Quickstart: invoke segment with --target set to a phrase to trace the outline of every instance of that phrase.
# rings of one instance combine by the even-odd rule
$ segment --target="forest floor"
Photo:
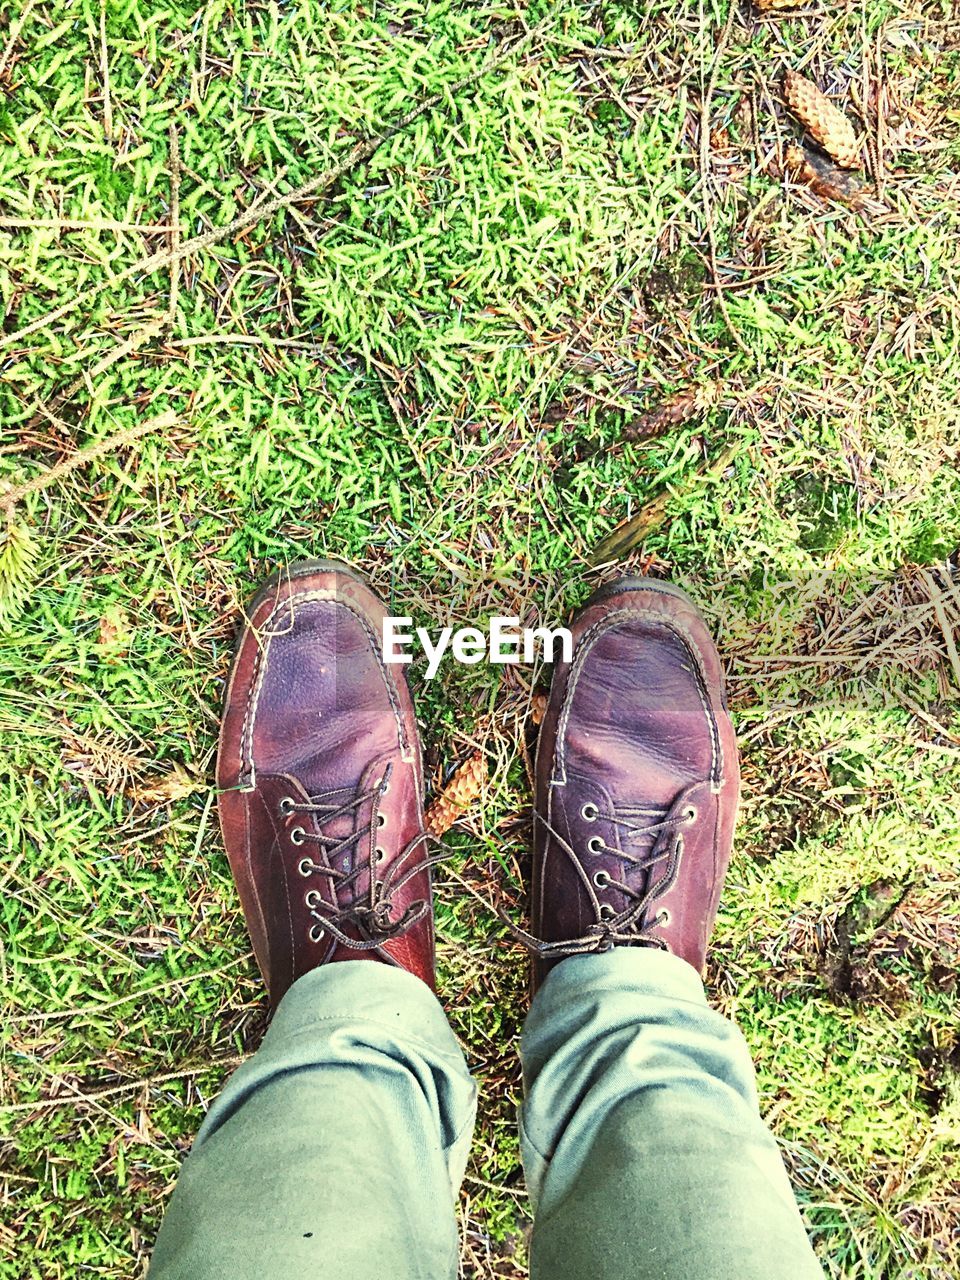
[[[492,614],[559,623],[599,583],[626,571],[673,577],[697,596],[722,645],[743,758],[744,805],[707,980],[711,999],[743,1028],[757,1063],[760,1090],[827,1275],[845,1280],[956,1276],[960,1270],[960,1020],[960,706],[960,21],[949,1],[812,4],[794,11],[659,0],[647,4],[441,0],[279,4],[217,0],[0,0],[0,733],[0,1277],[40,1280],[141,1277],[178,1167],[213,1095],[263,1033],[266,1007],[217,829],[213,766],[222,685],[242,604],[263,575],[299,557],[333,553],[360,568],[397,611],[423,625],[484,623]],[[546,669],[446,663],[433,681],[411,668],[433,789],[478,751],[489,775],[480,795],[446,837],[454,857],[436,878],[441,994],[482,1088],[477,1140],[461,1198],[464,1277],[522,1277],[529,1214],[514,1129],[527,964],[497,914],[522,918],[530,836],[530,763]],[[858,168],[832,172],[783,102],[786,70],[807,75],[846,116],[857,136]],[[825,176],[790,167],[800,145]]]

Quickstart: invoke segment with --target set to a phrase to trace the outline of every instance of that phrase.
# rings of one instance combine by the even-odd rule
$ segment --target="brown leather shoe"
[[[722,672],[716,648],[696,607],[677,587],[653,580],[624,579],[598,591],[574,620],[572,663],[557,663],[537,750],[532,911],[532,933],[540,942],[534,984],[559,957],[606,950],[615,945],[653,946],[671,951],[701,971],[731,850],[739,789],[738,757],[733,730],[725,705]]]
[[[252,601],[239,639],[225,698],[217,768],[221,830],[258,962],[274,1005],[296,979],[322,963],[351,959],[377,959],[405,968],[434,986],[434,943],[430,876],[423,822],[421,753],[414,711],[402,667],[382,662],[382,604],[359,578],[337,561],[304,561],[269,579]]]

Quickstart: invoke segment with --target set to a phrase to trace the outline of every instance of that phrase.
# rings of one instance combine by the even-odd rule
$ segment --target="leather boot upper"
[[[217,769],[221,829],[257,959],[275,1005],[296,978],[319,964],[337,960],[372,958],[405,967],[433,986],[434,950],[430,878],[423,821],[421,756],[416,722],[402,667],[382,663],[382,604],[358,578],[336,562],[304,562],[267,584],[253,602],[239,640],[224,705]]]
[[[641,579],[627,579],[599,591],[574,621],[572,662],[557,664],[538,746],[536,776],[532,932],[541,942],[539,976],[560,956],[608,949],[616,945],[648,945],[670,950],[701,971],[731,850],[739,786],[739,768],[733,729],[724,703],[722,674],[717,651],[695,606],[673,586]]]

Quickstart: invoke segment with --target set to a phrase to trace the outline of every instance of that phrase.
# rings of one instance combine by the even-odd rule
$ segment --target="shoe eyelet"
[[[377,824],[379,828],[385,827],[387,823],[387,816],[382,812],[378,812]]]
[[[281,816],[286,817],[291,815],[294,811],[294,801],[292,797],[284,796],[279,803],[279,812]]]
[[[303,827],[298,826],[291,829],[289,833],[289,838],[291,843],[296,846],[302,846],[305,842],[305,831]]]
[[[610,878],[608,873],[603,870],[598,870],[593,877],[593,883],[598,889],[602,889],[608,887],[610,883]]]
[[[320,893],[316,889],[311,889],[305,894],[304,903],[308,909],[312,910],[316,908],[321,904],[322,900]]]
[[[599,914],[601,920],[608,920],[612,918],[614,914],[613,908],[608,904],[605,903],[600,905]]]
[[[672,917],[669,911],[665,909],[658,913],[656,922],[658,926],[668,926],[671,922]]]
[[[595,804],[588,802],[581,807],[580,815],[582,819],[587,822],[592,822],[596,821],[599,812]]]
[[[698,812],[695,806],[689,805],[685,810],[684,816],[686,821],[689,823],[695,821],[698,815]]]
[[[587,848],[588,852],[596,856],[600,856],[604,853],[603,842],[599,837],[591,837],[587,844]]]
[[[384,850],[379,846],[375,848],[374,854],[375,862],[380,863],[385,859],[386,855]]]
[[[380,795],[385,796],[389,793],[390,787],[389,781],[384,781],[380,787]]]
[[[305,878],[309,877],[313,872],[313,865],[311,859],[305,857],[301,859],[298,865],[298,871],[301,876]]]
[[[311,942],[318,943],[325,937],[325,930],[321,927],[317,925],[312,925],[309,931],[309,937]]]

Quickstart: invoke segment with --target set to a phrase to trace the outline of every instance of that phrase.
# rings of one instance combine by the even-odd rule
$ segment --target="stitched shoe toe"
[[[598,593],[575,619],[573,660],[557,665],[537,754],[532,925],[539,955],[538,978],[559,958],[623,945],[652,946],[672,951],[701,970],[731,849],[739,785],[736,745],[725,702],[718,653],[695,606],[676,587],[627,579]]]
[[[336,562],[307,562],[268,582],[255,597],[240,635],[225,701],[218,759],[219,810],[224,841],[259,964],[275,1004],[297,977],[322,963],[346,959],[376,959],[406,968],[433,985],[433,931],[429,866],[423,822],[420,747],[412,704],[401,667],[384,665],[381,657],[383,606],[364,583]]]

